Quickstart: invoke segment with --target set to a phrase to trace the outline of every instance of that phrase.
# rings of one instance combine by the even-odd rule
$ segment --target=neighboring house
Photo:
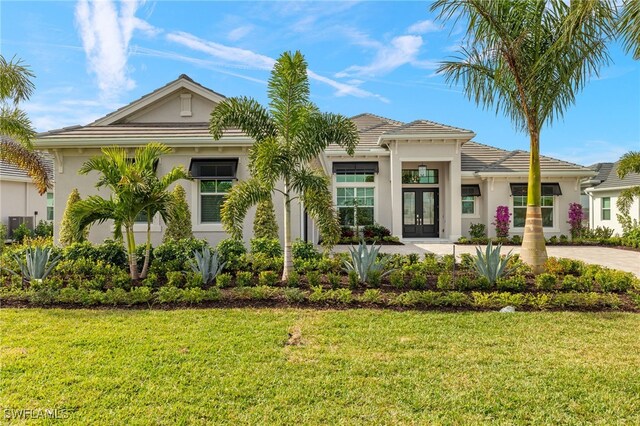
[[[599,173],[596,176],[583,182],[584,191],[588,198],[589,223],[591,228],[595,228],[599,226],[607,227],[613,229],[615,233],[621,235],[623,231],[622,226],[618,220],[617,216],[619,212],[617,205],[618,196],[622,190],[636,186],[640,186],[640,174],[634,173],[630,173],[623,179],[619,178],[617,172],[618,163],[599,163],[590,167]],[[629,212],[631,219],[640,220],[640,200],[635,196]]]
[[[356,209],[359,224],[377,223],[390,229],[393,235],[410,240],[431,239],[454,240],[468,233],[470,223],[484,223],[491,235],[495,233],[492,225],[497,205],[507,205],[513,213],[512,233],[520,234],[524,231],[529,153],[522,151],[507,151],[470,141],[475,135],[472,131],[424,120],[405,123],[369,114],[362,114],[352,118],[359,131],[360,141],[354,156],[348,156],[340,146],[330,146],[316,163],[332,178],[333,197],[343,225],[354,225]],[[37,145],[55,156],[56,195],[55,211],[63,211],[69,192],[76,186],[83,197],[99,193],[95,186],[96,174],[81,177],[76,173],[84,161],[98,153],[102,146],[119,145],[132,150],[151,141],[160,141],[172,147],[175,152],[162,158],[156,170],[161,175],[180,163],[190,170],[195,179],[181,183],[187,191],[191,209],[194,234],[213,243],[227,237],[220,222],[220,207],[231,184],[248,178],[248,151],[254,141],[239,130],[227,130],[219,141],[214,141],[208,131],[209,112],[225,97],[182,75],[176,80],[86,126],[76,126],[43,133],[38,136]],[[580,181],[596,174],[585,167],[541,156],[544,225],[546,235],[569,234],[567,215],[569,203],[580,201]],[[293,236],[318,242],[319,235],[301,206],[294,202],[292,213]],[[97,242],[112,235],[110,226],[102,225],[91,228],[90,239]],[[156,218],[152,229],[154,245],[161,240],[163,224]],[[252,238],[253,209],[244,222],[244,239]],[[274,198],[278,220],[282,223],[281,195],[275,193]],[[147,227],[141,222],[136,228],[141,234]],[[56,223],[55,236],[60,231]]]
[[[0,161],[0,222],[8,227],[10,237],[13,229],[23,222],[32,229],[41,220],[52,221],[54,217],[54,193],[52,188],[47,194],[40,195],[36,187],[26,172],[8,163]],[[53,176],[53,159],[48,153],[42,153],[49,176]]]

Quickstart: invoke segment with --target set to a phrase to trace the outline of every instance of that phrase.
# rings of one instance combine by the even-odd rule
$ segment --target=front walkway
[[[640,253],[635,251],[604,247],[576,246],[548,246],[547,250],[548,256],[569,258],[624,271],[631,272],[640,278]],[[439,255],[453,254],[454,244],[448,243],[429,244],[425,243],[414,243],[401,246],[389,245],[382,246],[380,252],[385,253],[396,253],[400,254],[421,253],[419,254],[430,252]],[[476,254],[475,245],[455,245],[455,251],[458,256],[463,253]],[[511,251],[515,254],[520,252],[520,246],[506,246],[501,250],[505,254]],[[334,247],[333,252],[347,252],[349,246],[341,245]]]

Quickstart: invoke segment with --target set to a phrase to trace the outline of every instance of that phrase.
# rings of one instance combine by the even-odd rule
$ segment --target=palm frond
[[[4,105],[0,110],[0,134],[11,138],[20,143],[25,147],[29,149],[33,149],[32,142],[36,133],[30,120],[25,112],[20,109],[15,107],[11,108]]]
[[[83,231],[89,226],[95,223],[99,224],[109,220],[115,220],[122,222],[121,210],[116,202],[111,199],[104,199],[98,196],[91,196],[73,204],[69,210],[69,217],[73,226],[72,232],[76,235],[82,235]]]
[[[626,0],[624,3],[619,22],[618,29],[623,39],[624,45],[628,52],[632,52],[634,59],[639,60],[640,58],[640,2],[636,0]]]
[[[254,205],[271,198],[271,191],[269,187],[264,185],[260,179],[253,177],[243,181],[232,187],[223,204],[221,210],[221,215],[222,223],[226,232],[230,234],[233,238],[242,238],[243,221],[248,210]]]
[[[330,144],[336,144],[345,148],[348,154],[352,156],[359,139],[358,132],[354,122],[346,117],[338,114],[326,113],[313,113],[309,117],[305,124],[296,136],[292,149],[293,156],[297,162],[307,162],[321,154]]]
[[[255,143],[251,148],[249,152],[249,167],[251,175],[261,180],[262,184],[272,188],[281,177],[286,176],[293,167],[289,150],[283,145],[278,142],[277,138],[273,137],[268,137],[261,141]]]
[[[640,174],[640,151],[630,151],[622,156],[619,161],[617,167],[617,174],[620,179],[624,179],[629,173],[633,173]]]
[[[313,219],[319,230],[322,236],[323,245],[330,248],[338,242],[340,235],[340,227],[338,218],[333,203],[331,194],[329,187],[330,182],[328,177],[320,170],[297,170],[295,174],[292,183],[293,188],[301,195],[302,203],[309,216]]]
[[[24,65],[23,61],[14,57],[8,62],[3,55],[0,55],[0,98],[4,101],[8,99],[12,100],[16,104],[22,101],[29,99],[35,87],[34,83],[30,80],[36,76],[28,66]]]
[[[155,166],[155,162],[163,155],[168,154],[172,152],[172,148],[168,147],[168,146],[158,142],[150,142],[145,145],[136,149],[134,157],[135,160],[133,165],[135,169],[140,171],[145,170],[153,170]]]
[[[221,139],[224,129],[233,128],[238,128],[256,141],[261,141],[266,138],[275,137],[277,133],[271,117],[268,111],[256,101],[250,98],[244,97],[236,97],[226,99],[217,105],[212,112],[209,127],[210,132],[215,140]]]
[[[44,160],[38,152],[27,149],[22,145],[4,136],[0,136],[0,159],[25,171],[32,180],[36,186],[40,195],[44,194],[47,190],[52,188],[53,184],[47,172]]]

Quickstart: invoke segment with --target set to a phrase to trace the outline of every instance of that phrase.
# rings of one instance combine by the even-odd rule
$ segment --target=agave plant
[[[202,276],[202,283],[206,285],[211,283],[222,270],[225,264],[224,262],[220,262],[218,254],[215,250],[211,251],[208,247],[204,247],[202,250],[193,252],[194,258],[189,260],[188,263],[191,269]]]
[[[41,280],[45,279],[60,260],[60,256],[59,255],[52,257],[52,247],[28,247],[25,253],[24,258],[15,253],[13,257],[20,269],[20,273],[4,268],[2,268],[13,274],[18,276],[22,276],[24,280],[30,282],[36,280]]]
[[[508,273],[507,264],[512,256],[511,251],[503,258],[500,254],[502,245],[498,244],[494,249],[490,240],[484,252],[478,247],[476,247],[477,256],[474,263],[474,268],[479,275],[488,279],[491,284],[494,284],[498,278]]]
[[[363,283],[367,282],[370,274],[373,272],[379,272],[380,274],[379,279],[392,272],[392,270],[385,270],[388,261],[388,257],[378,261],[378,255],[381,245],[377,246],[373,243],[370,248],[362,239],[357,247],[353,246],[349,248],[351,256],[351,260],[344,260],[344,268],[346,272],[354,271],[357,273],[359,281]]]

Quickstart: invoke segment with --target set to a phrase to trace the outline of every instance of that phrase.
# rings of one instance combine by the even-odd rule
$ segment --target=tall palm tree
[[[566,2],[562,0],[522,0],[502,1],[480,0],[437,0],[431,8],[439,12],[439,19],[467,20],[465,43],[470,47],[461,47],[455,60],[443,62],[439,69],[450,83],[461,83],[467,96],[486,108],[493,108],[509,117],[518,129],[528,132],[530,140],[530,156],[526,218],[521,257],[537,273],[542,272],[547,257],[542,224],[541,208],[540,135],[543,127],[562,117],[567,108],[574,103],[576,94],[599,69],[609,61],[606,42],[613,34],[614,6],[607,0],[587,0]]]
[[[283,194],[284,224],[284,265],[282,279],[286,280],[293,267],[291,248],[291,202],[298,197],[308,213],[318,226],[327,245],[334,245],[339,237],[340,228],[329,190],[329,180],[323,171],[311,165],[330,143],[342,145],[351,156],[358,141],[357,129],[352,121],[342,115],[320,112],[309,100],[309,86],[306,61],[300,52],[284,52],[274,65],[268,85],[269,108],[262,107],[256,100],[244,97],[227,99],[216,106],[211,115],[210,130],[215,140],[221,138],[224,128],[238,127],[255,140],[249,154],[251,178],[238,184],[233,187],[222,207],[222,221],[226,231],[236,238],[242,238],[242,222],[249,208],[258,203],[270,199],[274,191]]]
[[[618,23],[618,27],[628,52],[632,52],[634,59],[640,60],[640,1],[636,0],[625,0],[623,4]]]
[[[629,230],[635,225],[629,214],[634,198],[640,199],[640,185],[636,185],[622,190],[619,195],[616,204],[620,212],[618,215],[618,220],[622,224],[624,232]],[[636,174],[640,174],[640,151],[630,151],[621,157],[617,165],[617,174],[620,179],[624,179],[628,175],[632,173]]]
[[[7,60],[0,54],[0,159],[25,171],[32,179],[42,196],[53,185],[47,173],[44,160],[38,153],[33,151],[32,141],[35,136],[35,131],[30,120],[25,112],[18,107],[19,102],[29,99],[35,87],[31,79],[35,77],[31,69],[18,59]]]
[[[102,148],[102,155],[94,157],[85,162],[79,170],[79,174],[87,174],[92,171],[100,172],[100,176],[96,184],[97,188],[107,187],[112,193],[108,200],[96,195],[77,202],[71,207],[70,215],[76,227],[75,232],[81,233],[86,227],[96,223],[102,223],[108,220],[114,220],[114,238],[123,239],[122,228],[125,228],[126,244],[131,278],[135,280],[145,278],[148,272],[150,247],[150,230],[153,217],[159,213],[166,222],[170,219],[171,204],[173,199],[167,188],[177,180],[188,178],[188,174],[182,166],[173,167],[170,172],[160,178],[156,176],[155,165],[160,157],[171,152],[171,148],[156,142],[152,142],[143,147],[137,148],[133,159],[128,158],[126,150],[118,146]],[[142,272],[138,272],[134,231],[134,224],[141,213],[146,214],[147,224],[146,252]]]

